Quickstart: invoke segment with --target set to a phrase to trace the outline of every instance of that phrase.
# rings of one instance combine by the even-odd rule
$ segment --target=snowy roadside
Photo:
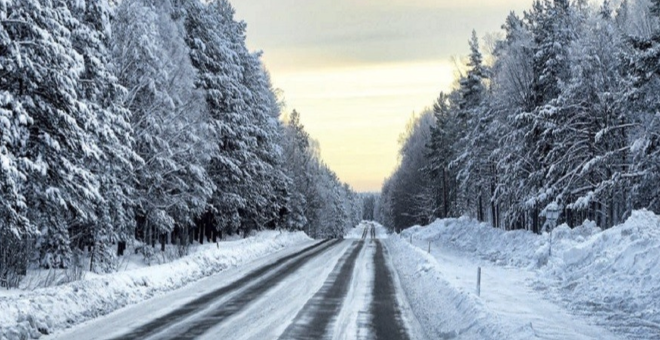
[[[429,339],[451,339],[459,337],[463,339],[510,339],[495,315],[489,312],[475,295],[455,287],[451,286],[444,274],[440,265],[431,255],[411,245],[402,238],[394,235],[384,241],[391,255],[391,259],[411,309]]]
[[[590,325],[581,318],[577,318],[564,308],[544,298],[541,293],[528,286],[528,282],[533,277],[533,273],[523,268],[498,266],[487,261],[472,259],[461,254],[450,251],[438,249],[437,245],[432,245],[430,256],[434,258],[436,264],[434,269],[441,272],[450,289],[476,296],[477,268],[481,267],[481,287],[478,299],[488,315],[500,324],[496,326],[506,335],[505,339],[561,339],[584,340],[617,339],[603,328]],[[428,243],[417,239],[413,239],[413,246],[426,254],[428,250]],[[402,239],[407,243],[411,239]]]
[[[61,286],[34,290],[0,299],[0,340],[38,338],[43,334],[48,334],[109,313],[119,308],[146,300],[229,268],[241,265],[288,247],[314,242],[302,232],[293,233],[273,231],[265,231],[246,239],[221,243],[220,247],[210,246],[171,263],[93,277]]]
[[[482,266],[482,296],[478,300],[489,313],[494,314],[501,319],[500,329],[506,329],[504,338],[579,339],[647,339],[660,338],[660,217],[646,211],[635,211],[625,224],[603,231],[588,222],[574,230],[564,226],[557,227],[551,235],[537,235],[524,231],[503,231],[467,218],[439,220],[426,227],[417,226],[404,231],[398,241],[409,248],[410,237],[420,256],[425,256],[446,283],[455,290],[474,295],[476,280],[476,267]],[[431,241],[431,256],[425,254]],[[590,326],[587,322],[600,326]]]

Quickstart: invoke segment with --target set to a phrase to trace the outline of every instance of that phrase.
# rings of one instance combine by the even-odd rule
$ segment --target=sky
[[[237,19],[247,22],[247,42],[250,49],[263,51],[263,61],[271,75],[274,86],[283,92],[287,112],[296,109],[301,115],[301,120],[309,134],[320,143],[321,157],[339,177],[360,192],[378,192],[383,182],[394,170],[398,162],[399,136],[414,113],[418,114],[431,105],[440,92],[450,90],[453,85],[457,67],[454,61],[468,54],[468,40],[474,28],[480,37],[499,31],[508,13],[513,10],[520,14],[531,6],[531,0],[233,0]]]

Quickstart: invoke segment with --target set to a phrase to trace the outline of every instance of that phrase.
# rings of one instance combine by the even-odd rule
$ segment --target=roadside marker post
[[[430,240],[428,243],[428,252],[430,255],[431,242]]]
[[[477,276],[477,296],[480,296],[481,280],[481,267],[478,267]]]

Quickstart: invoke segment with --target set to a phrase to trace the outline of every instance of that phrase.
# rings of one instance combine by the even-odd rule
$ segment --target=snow
[[[369,315],[370,305],[373,299],[374,271],[374,265],[373,260],[375,249],[371,244],[366,244],[359,254],[351,280],[351,285],[336,320],[332,340],[372,339],[370,327],[369,326],[370,320]],[[349,234],[354,235],[359,232],[361,238],[363,229],[367,227],[364,222],[352,229]]]
[[[301,232],[292,233],[275,231],[264,231],[255,236],[239,240],[210,245],[190,255],[170,263],[104,275],[99,275],[60,286],[27,291],[20,294],[12,293],[0,298],[0,340],[8,340],[22,338],[38,338],[42,334],[48,334],[109,313],[125,306],[137,303],[182,287],[190,283],[219,272],[242,265],[280,250],[298,245],[311,244],[311,239]]]
[[[361,226],[362,224],[360,225],[350,229],[346,234],[344,237],[346,239],[361,239],[363,234],[364,230]]]
[[[375,222],[369,221],[362,221],[361,223],[348,231],[344,237],[346,239],[361,239],[365,228],[374,227],[376,231],[376,238],[380,239],[384,239],[388,238],[387,230],[379,224]],[[371,239],[371,235],[367,233],[367,239]]]
[[[343,303],[342,309],[337,316],[337,320],[334,327],[333,340],[374,339],[373,331],[370,327],[371,321],[370,307],[374,298],[373,293],[375,276],[374,261],[373,261],[376,251],[376,245],[368,232],[363,249],[358,257],[348,293]],[[402,317],[412,339],[424,339],[424,333],[415,316],[401,288],[398,276],[391,261],[387,264],[392,273],[395,286],[397,290],[397,303],[401,309]],[[351,239],[361,239],[364,230],[374,227],[376,238],[385,242],[388,237],[387,230],[378,223],[370,221],[362,221],[359,225],[349,231],[344,238]],[[386,259],[391,260],[391,256],[386,255]]]
[[[200,339],[232,339],[239,340],[262,339],[278,339],[311,297],[322,287],[339,260],[354,242],[345,241],[324,251],[321,256],[315,256],[307,263],[236,313],[208,330]],[[117,311],[46,338],[54,340],[68,340],[83,339],[87,340],[104,339],[125,334],[132,329],[175,310],[190,301],[235,281],[250,272],[300,250],[302,246],[292,246],[266,258],[260,259],[242,266],[233,268],[141,303]],[[333,339],[363,339],[369,336],[368,321],[373,279],[372,260],[374,250],[365,244],[358,258],[348,294],[334,325]],[[180,326],[185,326],[188,322],[204,316],[204,312],[223,305],[237,294],[241,293],[242,288],[237,291],[218,298],[197,315],[193,315],[154,336],[154,338]]]
[[[398,274],[399,281],[417,321],[429,339],[449,339],[461,336],[461,339],[506,339],[506,335],[499,326],[497,319],[486,309],[481,301],[471,293],[450,284],[439,262],[425,252],[409,244],[404,238],[396,237],[390,237],[387,241],[387,246],[392,257],[392,263]]]
[[[426,227],[417,226],[404,231],[399,237],[391,237],[388,243],[394,262],[414,311],[431,339],[450,334],[461,334],[464,338],[487,339],[648,339],[660,337],[660,217],[648,211],[635,211],[624,224],[602,231],[592,222],[585,222],[582,226],[572,229],[565,225],[559,226],[550,234],[538,235],[525,231],[503,231],[467,218],[439,220]],[[478,266],[482,268],[481,297],[476,297],[476,275]],[[431,253],[427,254],[430,241]]]
[[[321,256],[316,256],[308,263],[267,292],[264,296],[254,301],[244,310],[232,316],[226,321],[211,329],[200,338],[200,340],[230,339],[241,340],[266,339],[278,339],[307,302],[322,286],[343,254],[350,248],[350,242],[344,242],[324,252]]]

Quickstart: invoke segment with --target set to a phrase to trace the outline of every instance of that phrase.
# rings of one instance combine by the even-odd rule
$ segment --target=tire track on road
[[[410,338],[405,327],[398,301],[394,282],[391,271],[386,263],[384,248],[380,240],[376,240],[376,252],[374,256],[375,274],[373,296],[371,307],[372,321],[372,329],[376,339],[401,340],[409,340]]]
[[[128,333],[111,339],[116,340],[140,340],[156,334],[164,330],[182,320],[199,312],[212,305],[212,304],[226,295],[232,293],[269,274],[278,270],[278,267],[285,267],[287,263],[298,257],[302,257],[293,262],[293,266],[303,260],[306,260],[337,243],[335,242],[327,243],[331,240],[325,240],[305,248],[293,254],[283,257],[272,263],[255,270],[251,272],[242,278],[228,285],[215,290],[203,295],[173,311],[149,322]]]
[[[319,255],[342,241],[334,240],[324,246],[309,252],[300,257],[293,260],[289,263],[284,264],[280,269],[244,289],[237,295],[231,298],[216,309],[202,313],[188,322],[184,322],[174,327],[166,334],[157,334],[157,339],[195,339],[203,334],[229,317],[240,311],[244,308],[251,302],[257,299],[283,280],[290,275],[302,267],[315,256]]]
[[[352,275],[354,270],[357,258],[364,245],[364,240],[360,240],[343,255],[322,287],[305,305],[293,321],[278,339],[285,340],[302,339],[319,340],[327,337],[330,324],[333,322],[337,314],[340,310],[343,302],[348,292]]]

